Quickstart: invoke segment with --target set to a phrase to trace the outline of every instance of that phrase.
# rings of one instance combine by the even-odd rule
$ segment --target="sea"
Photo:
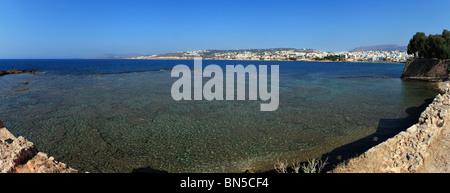
[[[430,82],[410,81],[400,79],[405,63],[364,63],[328,62],[203,60],[203,67],[214,63],[225,69],[225,65],[279,65],[279,108],[274,111],[260,111],[260,105],[267,102],[256,100],[174,100],[171,95],[171,86],[179,79],[171,76],[171,70],[175,65],[183,64],[193,68],[194,60],[143,60],[121,59],[24,59],[10,60],[2,59],[0,63],[0,71],[15,69],[41,71],[34,74],[15,74],[0,76],[0,119],[15,136],[23,136],[37,146],[38,150],[82,172],[101,173],[158,172],[181,173],[220,173],[265,172],[273,170],[275,163],[281,160],[289,164],[301,162],[315,158],[327,158],[331,165],[353,157],[414,124],[423,110],[438,93]]]

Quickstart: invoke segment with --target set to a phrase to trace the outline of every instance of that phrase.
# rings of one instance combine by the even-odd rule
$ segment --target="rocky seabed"
[[[443,129],[447,127],[450,129],[450,96],[450,83],[442,83],[445,87],[443,94],[438,94],[434,100],[421,115],[417,123],[393,137],[373,147],[361,155],[345,162],[339,165],[330,172],[339,173],[417,173],[429,155],[428,149],[430,145],[439,135]],[[16,137],[7,130],[0,121],[0,173],[72,173],[78,171],[58,161],[44,153],[38,151],[35,145],[21,136]]]
[[[449,89],[450,83],[442,83],[444,90],[443,94],[438,94],[430,105],[422,113],[417,123],[406,130],[401,132],[395,136],[373,147],[361,155],[337,166],[332,172],[337,173],[413,173],[418,172],[423,165],[425,160],[429,157],[429,146],[440,134],[443,129],[450,127],[450,93]]]

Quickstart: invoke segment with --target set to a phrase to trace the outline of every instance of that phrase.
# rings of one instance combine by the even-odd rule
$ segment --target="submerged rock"
[[[11,74],[15,74],[28,73],[34,74],[39,72],[41,71],[33,70],[19,70],[16,69],[12,70],[0,71],[0,76]]]

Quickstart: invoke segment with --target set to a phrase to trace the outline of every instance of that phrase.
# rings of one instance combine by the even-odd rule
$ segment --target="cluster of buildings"
[[[408,55],[406,51],[355,51],[353,52],[339,52],[333,53],[331,54],[339,55],[342,61],[347,61],[352,62],[357,61],[378,62],[406,62],[408,58],[414,57],[412,56],[414,55]]]
[[[317,53],[321,52],[317,50],[305,49],[300,50],[298,49],[259,49],[257,50],[242,50],[244,51],[239,50],[224,52],[218,52],[214,53],[211,59],[215,59],[236,60],[296,60],[304,58],[313,53]]]
[[[204,59],[227,60],[266,60],[289,61],[289,60],[296,61],[329,61],[370,62],[406,62],[408,58],[413,57],[412,55],[408,55],[405,51],[356,51],[334,52],[324,52],[319,50],[311,49],[275,48],[277,49],[258,49],[236,50],[204,50],[181,52],[172,53],[147,56],[132,57],[132,59],[191,59],[197,56],[201,56]]]

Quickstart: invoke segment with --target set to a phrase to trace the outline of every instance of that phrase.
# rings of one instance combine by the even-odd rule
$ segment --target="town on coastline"
[[[398,62],[402,63],[407,61],[407,59],[413,57],[413,55],[407,54],[406,50],[391,50],[387,51],[383,50],[361,50],[337,52],[327,52],[314,49],[276,48],[272,49],[253,49],[231,50],[203,50],[179,52],[172,53],[148,55],[144,56],[124,57],[127,59],[192,59],[199,56],[204,59],[215,60],[256,60],[279,61],[326,61],[359,62]]]

